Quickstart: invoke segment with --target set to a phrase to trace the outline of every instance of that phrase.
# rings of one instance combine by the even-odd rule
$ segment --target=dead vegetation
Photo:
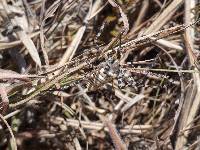
[[[105,1],[99,0],[0,0],[0,63],[1,67],[0,74],[1,117],[0,132],[0,149],[71,149],[79,150],[83,149],[152,150],[180,150],[184,149],[195,150],[200,148],[199,112],[200,100],[199,51],[199,4],[194,0],[111,0]]]

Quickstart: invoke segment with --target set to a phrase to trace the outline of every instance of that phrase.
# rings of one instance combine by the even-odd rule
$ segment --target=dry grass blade
[[[183,111],[182,112],[182,116],[180,120],[179,129],[179,133],[186,128],[190,128],[193,124],[190,123],[194,120],[194,119],[199,109],[200,103],[199,101],[200,97],[200,88],[199,86],[200,82],[200,78],[199,73],[193,73],[193,79],[194,81],[188,90],[186,94],[186,98]],[[187,142],[187,138],[190,132],[189,131],[185,131],[184,133],[184,137],[182,134],[180,137],[179,136],[176,144],[176,148],[179,149],[183,148],[184,146]],[[191,65],[196,66],[195,63],[196,60],[193,54],[193,51],[190,45],[188,38],[187,39],[188,34],[186,34],[185,38],[188,55],[189,56]],[[194,67],[196,68],[193,70],[198,70],[199,72],[198,68]]]
[[[15,47],[16,46],[21,45],[22,41],[20,40],[15,40],[17,41],[9,42],[5,42],[1,41],[0,44],[0,51],[3,51],[4,49],[4,51],[9,48]],[[29,38],[32,38],[37,36],[40,32],[35,32],[29,35],[26,36],[29,36]]]
[[[40,78],[43,76],[33,75],[20,74],[14,71],[10,70],[8,70],[0,69],[0,78],[1,80],[6,79],[20,79],[21,80],[30,81],[29,77],[30,78]]]
[[[11,128],[7,121],[3,118],[5,117],[0,114],[0,117],[3,122],[4,122],[10,133],[12,138],[12,142],[14,143],[11,143],[11,146],[13,150],[17,150],[17,145],[16,140],[13,133]]]
[[[18,37],[27,49],[30,54],[32,58],[39,67],[41,68],[41,61],[37,50],[32,40],[27,34],[24,29],[25,27],[23,25],[19,24],[19,23],[16,17],[12,18],[14,19],[10,19],[10,21],[13,27],[14,25],[18,27],[19,29],[16,33]],[[1,3],[3,6],[7,16],[9,18],[10,11],[7,2],[4,0]]]
[[[108,0],[108,1],[113,7],[117,7],[119,10],[121,15],[122,21],[123,19],[124,29],[124,33],[122,34],[127,34],[127,33],[129,30],[129,24],[127,16],[125,14],[119,4],[118,4],[113,0]]]
[[[108,128],[109,134],[111,138],[113,143],[116,150],[127,150],[127,148],[125,144],[120,136],[120,135],[115,127],[111,122],[111,121],[104,117],[101,117],[102,120],[107,128]]]
[[[2,85],[0,87],[0,93],[2,100],[1,104],[2,102],[2,109],[1,114],[5,114],[8,108],[9,104],[9,100],[7,95],[7,91],[5,87]]]
[[[187,90],[184,104],[182,109],[181,114],[179,121],[178,127],[178,131],[179,135],[182,129],[183,131],[186,127],[190,128],[193,124],[190,123],[194,120],[196,114],[199,109],[200,104],[199,100],[200,96],[200,88],[199,86],[200,82],[200,78],[199,73],[193,73],[193,81],[195,82],[188,86],[191,87]],[[186,29],[184,37],[185,39],[186,50],[189,58],[190,64],[190,65],[194,66],[194,70],[196,71],[200,71],[199,70],[196,65],[196,57],[194,54],[194,32],[195,34],[194,28],[189,28],[187,29]],[[194,15],[191,11],[195,6],[195,1],[191,0],[192,1],[185,1],[185,22],[188,23],[194,20],[195,19]],[[188,134],[189,136],[189,131],[185,131],[184,134],[177,137],[176,148],[177,149],[182,149],[185,145],[187,142]]]
[[[80,27],[77,32],[76,35],[75,35],[73,40],[64,54],[62,58],[59,63],[59,66],[61,66],[65,64],[65,63],[69,61],[73,58],[76,51],[79,45],[86,30],[86,25],[84,25]],[[93,14],[98,10],[101,5],[101,2],[98,0],[94,3],[96,4],[92,4],[92,1],[90,1],[91,5],[90,3],[90,8],[84,20],[86,24],[87,24],[89,20],[88,20],[92,14]],[[58,75],[58,72],[57,73]]]
[[[176,50],[183,51],[183,48],[179,45],[177,45],[169,41],[162,39],[160,39],[156,41],[157,43],[158,44],[166,47],[169,48]]]
[[[6,120],[20,113],[21,111],[21,109],[18,109],[4,116],[4,120],[5,118]]]
[[[41,22],[40,33],[41,47],[44,57],[46,65],[49,65],[49,61],[47,51],[45,48],[45,44],[44,29],[45,22],[48,18],[52,17],[58,8],[60,3],[60,1],[58,1],[58,0],[53,3],[46,11],[45,13],[45,5],[46,1],[44,0],[42,4],[42,6],[40,18]]]
[[[183,4],[184,0],[173,0],[168,6],[156,19],[151,25],[145,32],[144,34],[148,34],[159,30],[166,22],[170,20],[170,19],[181,5]]]
[[[146,96],[143,95],[138,95],[133,98],[131,98],[131,100],[126,104],[122,107],[121,111],[122,113],[128,110],[129,109],[135,104],[141,100]]]
[[[121,45],[114,48],[115,50],[122,49],[124,53],[125,52],[131,49],[139,47],[152,42],[155,42],[160,39],[167,37],[176,33],[182,32],[186,29],[193,26],[194,25],[199,23],[200,21],[200,19],[195,20],[197,21],[188,24],[184,24],[175,26],[170,28],[158,31],[154,33],[149,33],[151,34],[144,35],[140,37],[129,41]]]
[[[69,47],[66,51],[66,52],[62,58],[62,60],[58,63],[61,65],[62,65],[67,62],[71,60],[73,57],[80,43],[84,33],[86,29],[86,26],[81,26],[83,27],[80,27],[76,34],[77,35],[75,35],[73,40],[69,46]]]
[[[80,126],[84,128],[84,129],[91,130],[101,130],[104,126],[104,124],[103,123],[95,122],[86,121],[82,121],[71,119],[66,119],[66,122],[68,126],[72,126],[78,128]],[[151,125],[127,125],[129,126],[124,126],[124,128],[120,129],[120,133],[127,134],[125,133],[140,134],[147,132],[145,131],[152,130],[153,126]],[[109,132],[108,131],[108,128],[106,126],[105,131]]]
[[[20,30],[22,31],[18,31],[17,34],[19,38],[22,42],[29,52],[29,54],[30,54],[32,58],[39,67],[41,68],[41,61],[39,56],[38,51],[35,46],[32,40],[25,32],[26,31]]]
[[[142,8],[139,15],[138,16],[138,17],[135,23],[134,24],[134,25],[130,32],[134,32],[136,28],[135,27],[139,26],[142,22],[144,18],[149,7],[149,3],[150,5],[149,0],[145,0],[147,1],[143,1],[142,6]]]

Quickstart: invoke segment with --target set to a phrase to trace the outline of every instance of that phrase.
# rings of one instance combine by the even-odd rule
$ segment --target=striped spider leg
[[[159,73],[155,73],[152,71],[150,71],[155,69],[147,68],[141,68],[133,67],[132,64],[130,68],[130,63],[127,64],[123,64],[122,67],[123,68],[128,72],[130,72],[128,73],[133,75],[131,76],[139,76],[137,75],[141,76],[146,77],[150,79],[161,81],[164,80],[171,84],[176,85],[180,85],[180,82],[173,79],[166,75]],[[160,70],[162,70],[161,68]],[[159,69],[158,70],[159,72]]]

